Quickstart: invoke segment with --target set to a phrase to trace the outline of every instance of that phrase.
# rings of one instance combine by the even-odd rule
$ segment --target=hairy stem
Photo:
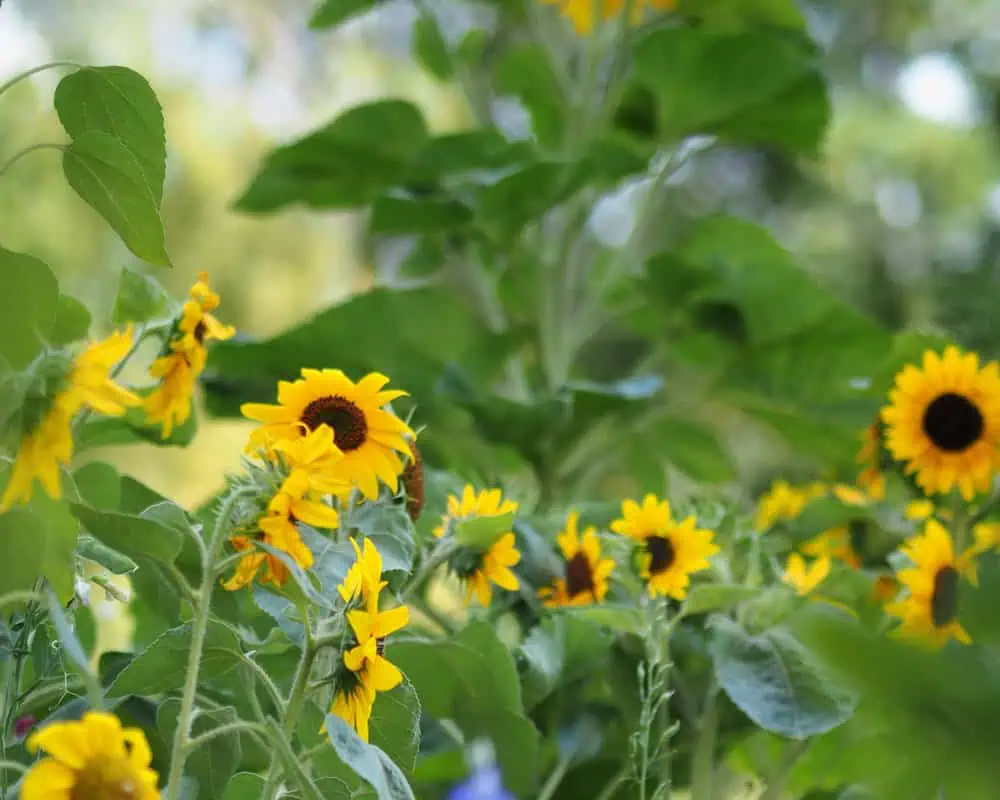
[[[193,608],[192,635],[185,679],[177,725],[172,750],[165,800],[179,800],[184,765],[188,751],[196,697],[200,664],[211,611],[211,595],[216,581],[215,564],[228,529],[233,509],[241,496],[250,490],[231,492],[219,510],[207,549],[201,565],[202,579],[198,595],[199,603]]]

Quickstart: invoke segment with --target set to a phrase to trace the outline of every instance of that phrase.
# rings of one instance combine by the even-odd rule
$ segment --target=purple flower
[[[475,770],[467,781],[453,788],[448,796],[448,800],[517,800],[514,796],[504,788],[501,773],[495,765]]]

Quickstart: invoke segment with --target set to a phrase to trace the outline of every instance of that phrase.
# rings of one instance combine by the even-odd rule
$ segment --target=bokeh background
[[[995,0],[830,0],[801,4],[824,54],[834,105],[833,120],[820,160],[794,162],[721,147],[692,158],[672,180],[664,214],[700,216],[721,209],[765,223],[818,279],[892,328],[945,328],[966,345],[994,358],[1000,349],[1000,138],[1000,3]],[[418,102],[434,131],[463,128],[469,116],[460,91],[422,71],[411,55],[413,8],[406,2],[389,4],[330,33],[307,28],[314,0],[8,0],[0,6],[0,83],[23,70],[54,60],[127,65],[147,76],[164,106],[169,157],[163,216],[175,269],[159,278],[180,298],[200,270],[208,270],[224,301],[220,317],[250,335],[270,335],[337,300],[392,276],[367,259],[359,216],[292,210],[260,217],[230,210],[267,150],[323,124],[347,106],[387,94]],[[17,163],[0,184],[0,240],[9,248],[30,252],[50,263],[64,289],[88,303],[101,321],[112,303],[119,270],[135,260],[103,222],[66,186],[56,154],[42,150]],[[194,446],[185,450],[137,448],[97,453],[191,508],[216,491],[226,470],[236,468],[247,425],[233,420],[203,420]],[[0,97],[0,164],[30,143],[63,139],[50,103],[60,72],[47,70]],[[793,464],[788,453],[753,435],[729,431],[747,485]],[[459,0],[440,0],[458,26],[465,11]],[[614,207],[592,224],[614,230]]]

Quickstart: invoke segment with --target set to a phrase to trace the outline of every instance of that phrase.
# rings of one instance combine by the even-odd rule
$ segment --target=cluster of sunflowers
[[[952,639],[969,644],[969,634],[958,622],[960,579],[976,584],[976,558],[1000,544],[1000,523],[988,520],[995,501],[988,496],[1000,467],[1000,368],[994,361],[980,368],[978,357],[949,346],[943,353],[925,352],[922,366],[908,365],[899,373],[878,420],[864,432],[858,460],[862,467],[854,486],[813,483],[797,488],[778,480],[759,502],[754,526],[762,533],[781,523],[794,522],[814,499],[831,495],[847,506],[863,510],[888,501],[887,475],[900,475],[906,502],[903,517],[924,527],[902,540],[894,573],[875,573],[874,598],[885,603],[886,612],[901,621],[900,632],[939,645]],[[864,565],[859,540],[864,528],[850,524],[836,526],[807,541],[788,557],[783,578],[802,595],[812,594],[826,581],[835,562],[858,571]]]

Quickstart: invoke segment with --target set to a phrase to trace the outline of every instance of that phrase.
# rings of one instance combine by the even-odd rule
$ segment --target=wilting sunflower
[[[894,458],[905,463],[905,473],[915,475],[918,484],[927,494],[947,493],[957,486],[966,500],[971,500],[978,491],[987,491],[1000,464],[1000,370],[994,361],[980,369],[977,354],[963,354],[955,347],[947,347],[942,357],[932,351],[925,352],[922,369],[908,364],[896,377],[895,387],[889,394],[890,404],[881,411],[887,427],[886,445]]]
[[[478,492],[472,485],[465,485],[460,498],[454,495],[449,495],[447,499],[447,512],[442,518],[441,523],[432,530],[435,537],[443,537],[455,522],[475,518],[501,516],[516,512],[519,506],[515,501],[502,498],[502,491],[498,489],[489,489]]]
[[[88,711],[77,721],[53,722],[31,735],[26,742],[29,752],[44,751],[49,754],[34,764],[24,778],[19,797],[23,800],[158,800],[157,773],[150,768],[152,754],[144,733],[139,728],[123,728],[118,718],[110,713]]]
[[[782,578],[783,582],[793,587],[799,596],[806,596],[816,589],[828,577],[831,567],[831,558],[825,555],[815,558],[809,565],[799,553],[791,553],[788,558]]]
[[[857,484],[874,500],[885,500],[885,478],[880,469],[882,428],[881,422],[877,421],[865,429],[862,435],[862,445],[856,457],[856,461],[862,468],[856,478]]]
[[[345,455],[337,466],[336,477],[355,485],[368,499],[377,500],[380,480],[394,491],[398,491],[398,477],[405,467],[398,454],[412,455],[408,439],[415,435],[407,424],[384,407],[393,400],[406,395],[404,391],[383,389],[390,379],[378,373],[370,373],[356,383],[338,369],[302,369],[302,379],[291,382],[281,381],[278,385],[278,405],[247,403],[240,408],[244,416],[264,424],[251,434],[250,449],[285,439],[295,439],[326,424],[334,431],[335,444]]]
[[[189,418],[194,388],[198,377],[205,367],[207,355],[206,344],[209,340],[227,340],[235,334],[235,328],[221,324],[210,312],[219,307],[220,296],[209,288],[207,272],[201,272],[190,291],[190,299],[184,303],[179,317],[161,355],[150,367],[150,376],[159,379],[158,386],[143,400],[148,422],[162,423],[162,438],[170,437],[175,425],[181,425]]]
[[[336,528],[339,523],[339,516],[336,510],[310,496],[310,481],[307,472],[297,471],[288,476],[267,504],[266,512],[249,525],[243,527],[229,540],[235,550],[245,554],[240,560],[232,577],[222,585],[226,589],[232,591],[242,588],[254,580],[262,566],[267,568],[261,581],[283,586],[288,578],[288,567],[275,555],[255,549],[255,543],[260,542],[285,553],[300,567],[307,569],[313,565],[313,554],[303,541],[296,525],[299,522],[319,528]]]
[[[600,0],[596,10],[594,0],[543,0],[548,3],[558,5],[560,14],[572,23],[579,35],[590,35],[596,26],[595,21],[595,10],[597,15],[596,24],[621,16],[627,5],[626,0]],[[647,9],[668,10],[676,7],[678,0],[633,0],[630,15],[629,23],[633,25],[641,21]]]
[[[602,559],[600,541],[594,527],[587,527],[582,534],[578,531],[579,513],[574,511],[568,515],[565,529],[557,538],[557,543],[565,559],[564,576],[554,580],[551,587],[544,587],[537,591],[545,606],[551,607],[583,605],[602,602],[608,592],[608,579],[615,566],[614,559]]]
[[[770,489],[759,500],[754,525],[758,531],[766,531],[779,522],[795,520],[811,500],[826,493],[826,485],[817,482],[801,487],[794,487],[784,480],[775,480]]]
[[[951,638],[967,645],[972,640],[958,621],[960,580],[964,575],[972,584],[976,582],[975,550],[971,548],[956,559],[951,536],[937,520],[929,519],[926,524],[923,535],[911,538],[901,549],[914,565],[897,573],[898,582],[908,591],[903,598],[886,606],[886,612],[902,620],[901,630],[903,634],[924,638],[936,645],[942,645]]]
[[[7,510],[16,502],[30,502],[34,480],[38,480],[53,499],[61,498],[60,465],[69,463],[73,454],[72,424],[74,415],[82,408],[87,407],[109,416],[122,416],[127,407],[140,404],[140,398],[115,383],[111,377],[112,369],[131,349],[132,333],[130,329],[123,332],[116,332],[103,341],[91,343],[75,357],[62,382],[62,389],[49,399],[47,409],[23,435],[7,486],[0,502],[0,511]]]
[[[402,674],[397,667],[384,657],[384,639],[408,624],[408,609],[404,605],[386,612],[352,611],[346,615],[354,638],[355,645],[344,652],[342,668],[338,674],[336,691],[330,713],[344,720],[353,727],[364,741],[369,740],[369,721],[377,692],[390,690],[402,682]]]
[[[672,518],[670,507],[666,500],[660,501],[653,494],[647,494],[641,506],[629,498],[622,503],[622,516],[611,523],[612,531],[631,538],[639,544],[639,570],[651,595],[665,595],[680,600],[686,597],[691,574],[710,567],[708,558],[720,551],[712,541],[713,532],[696,528],[696,520],[692,515],[679,522]]]

